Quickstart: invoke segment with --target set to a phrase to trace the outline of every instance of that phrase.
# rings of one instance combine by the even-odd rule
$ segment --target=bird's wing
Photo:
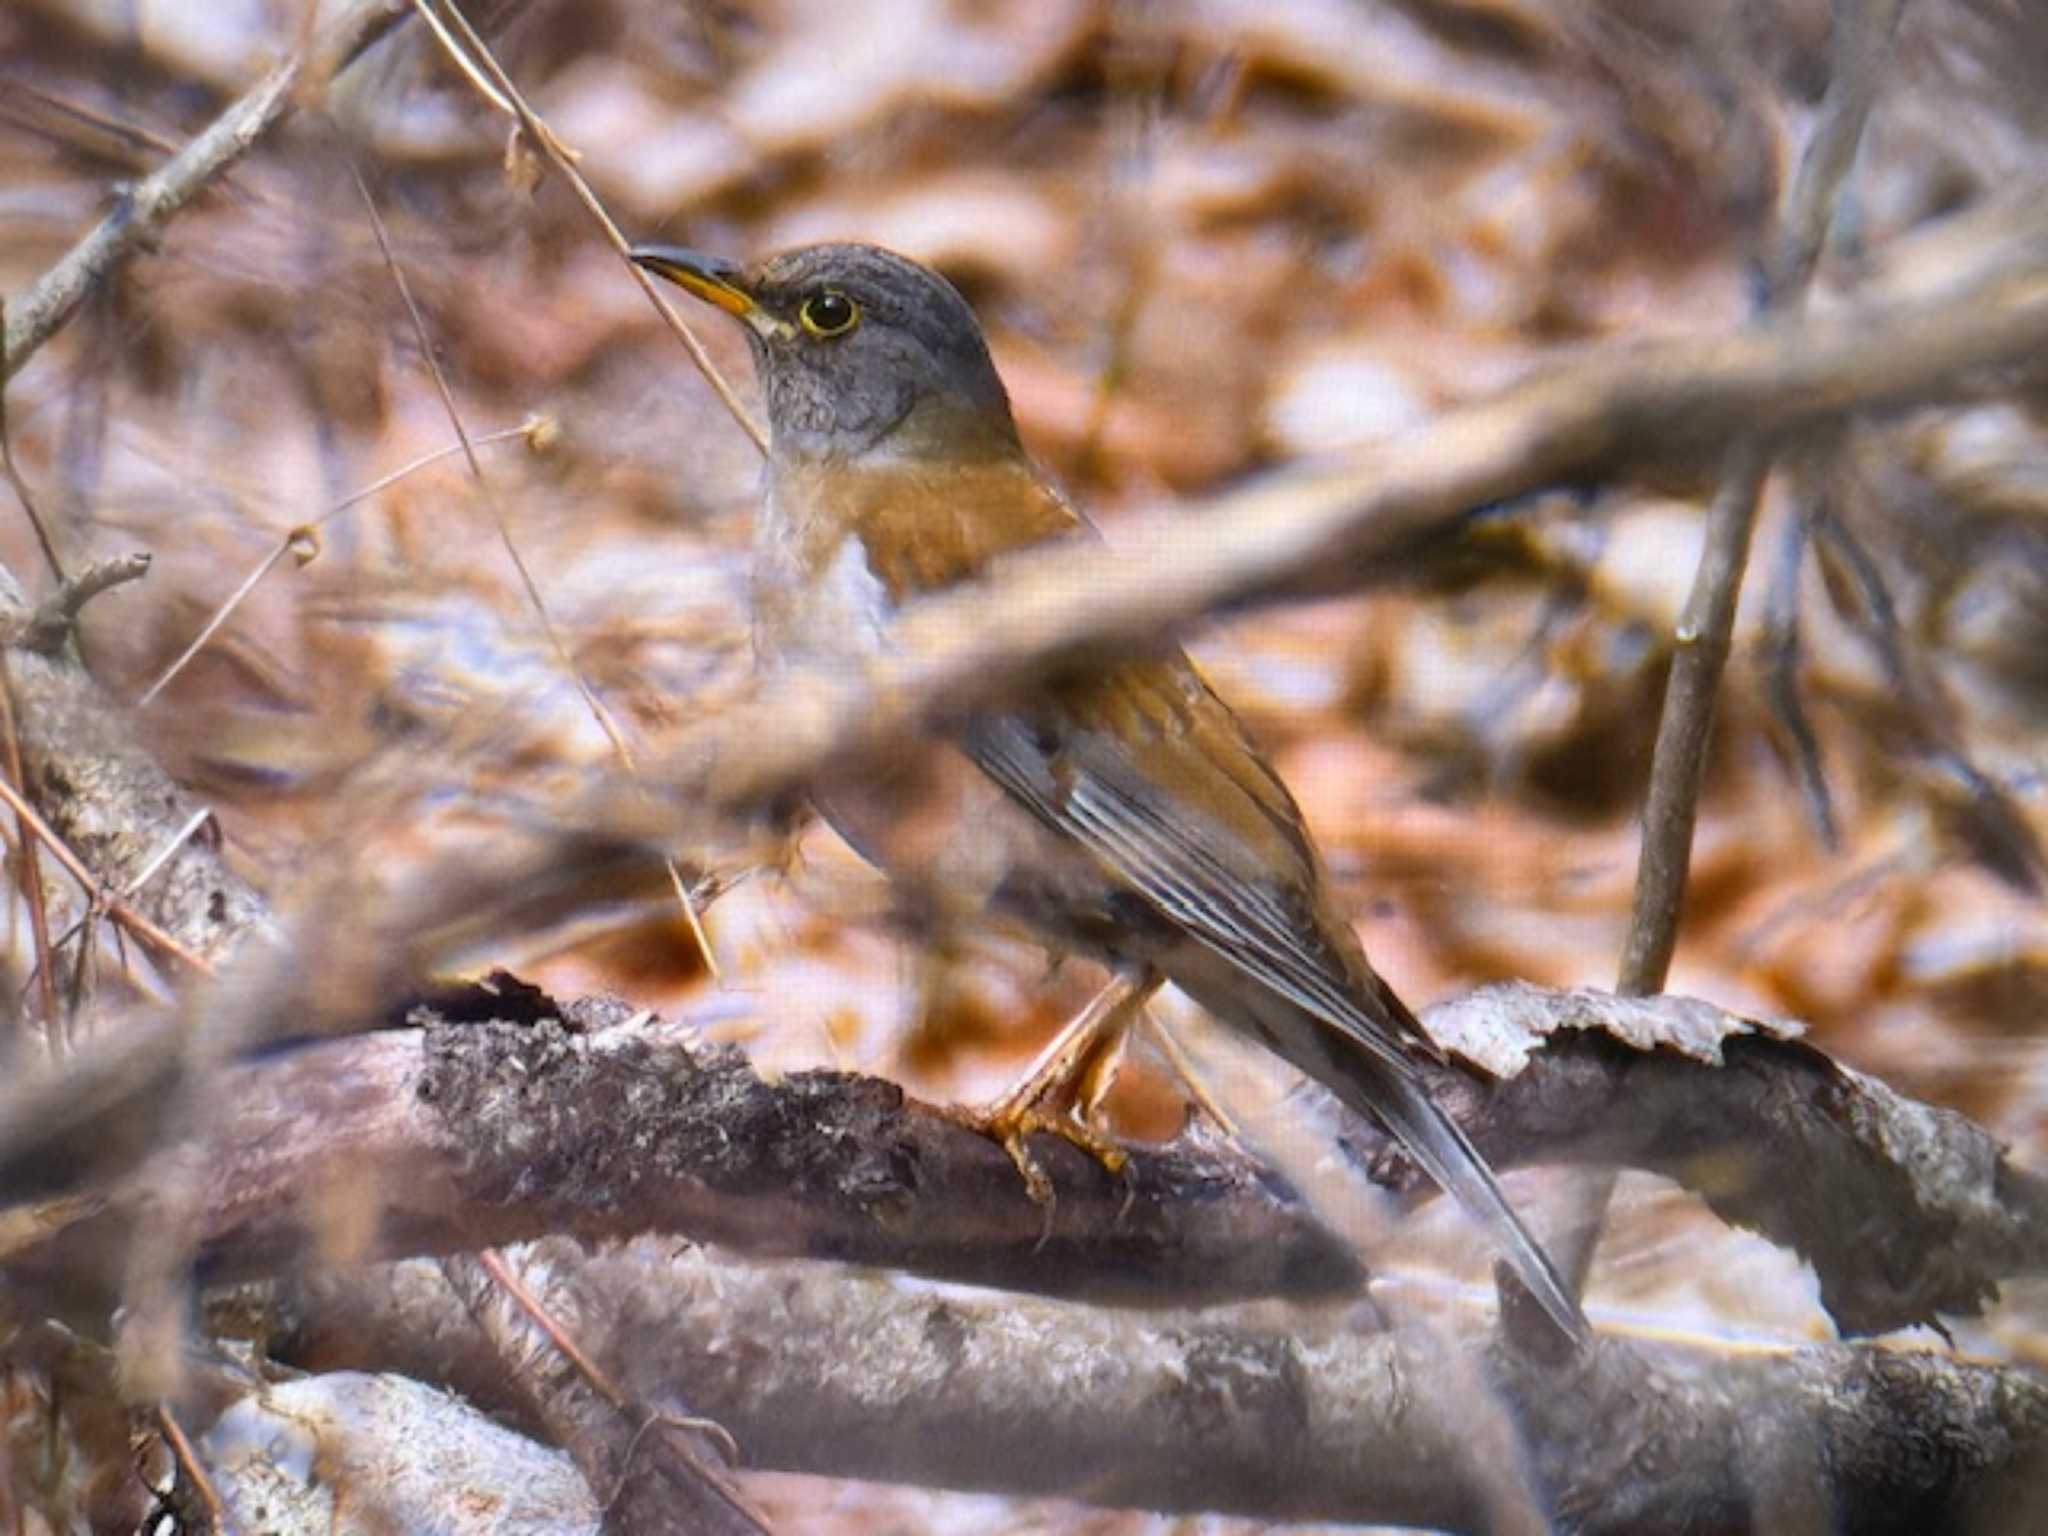
[[[1099,677],[1060,688],[1042,703],[979,717],[963,732],[963,745],[981,768],[1049,825],[1086,848],[1105,869],[1181,930],[1253,979],[1351,1039],[1390,1070],[1409,1068],[1411,1049],[1436,1050],[1404,1004],[1373,974],[1347,925],[1325,908],[1321,870],[1292,797],[1229,711],[1185,658],[1124,664]]]
[[[1321,873],[1292,798],[1230,713],[1183,657],[1116,667],[1103,678],[1069,685],[1042,704],[981,717],[969,726],[962,743],[981,768],[1047,823],[1088,850],[1109,874],[1191,938],[1358,1049],[1348,1058],[1288,1031],[1266,1032],[1270,1043],[1360,1111],[1377,1116],[1440,1187],[1453,1195],[1489,1232],[1560,1329],[1578,1339],[1588,1328],[1569,1288],[1516,1214],[1480,1153],[1425,1088],[1414,1053],[1439,1054],[1405,1005],[1372,971],[1347,924],[1327,907]]]
[[[1178,650],[1163,659],[1127,663],[1058,687],[1034,703],[977,717],[962,734],[962,745],[986,773],[1176,926],[1255,979],[1354,1040],[1390,1067],[1406,1062],[1408,1049],[1436,1050],[1406,1007],[1372,972],[1347,924],[1326,909],[1323,876],[1292,797],[1225,705]],[[1089,536],[1093,529],[1025,459],[1001,457],[947,468],[941,484],[907,461],[834,478],[830,493],[844,500],[842,518],[861,532],[870,568],[896,601],[976,574],[1001,553],[1065,536]],[[1170,805],[1161,795],[1164,784],[1181,792]]]

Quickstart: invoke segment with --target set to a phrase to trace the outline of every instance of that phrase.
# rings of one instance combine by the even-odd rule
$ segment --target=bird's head
[[[851,459],[873,454],[910,458],[1016,453],[1020,450],[1008,400],[973,312],[958,290],[937,272],[889,251],[868,245],[837,243],[800,247],[746,267],[680,247],[645,245],[633,248],[632,260],[737,320],[749,337],[778,460]]]

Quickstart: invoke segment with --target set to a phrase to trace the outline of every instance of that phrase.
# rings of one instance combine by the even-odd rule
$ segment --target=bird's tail
[[[1557,1326],[1574,1340],[1583,1340],[1591,1331],[1583,1313],[1548,1256],[1512,1208],[1491,1169],[1458,1124],[1429,1095],[1423,1085],[1405,1070],[1345,1053],[1331,1085],[1356,1109],[1380,1121],[1439,1187],[1452,1196],[1487,1233],[1522,1281]]]

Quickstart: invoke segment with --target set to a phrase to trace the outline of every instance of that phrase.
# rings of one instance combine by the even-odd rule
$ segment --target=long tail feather
[[[1379,1120],[1442,1189],[1454,1197],[1469,1215],[1483,1227],[1524,1284],[1562,1331],[1577,1341],[1589,1336],[1588,1321],[1546,1253],[1512,1208],[1491,1169],[1463,1131],[1411,1076],[1359,1057],[1337,1061],[1339,1081],[1329,1084],[1354,1108]]]

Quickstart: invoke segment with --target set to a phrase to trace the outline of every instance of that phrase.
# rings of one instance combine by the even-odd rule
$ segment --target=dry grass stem
[[[260,582],[288,554],[298,553],[302,564],[318,556],[317,530],[345,511],[395,485],[421,469],[465,451],[460,442],[424,453],[335,502],[316,519],[286,531],[272,548],[215,609],[196,635],[136,699],[137,708],[146,707],[181,673],[221,629]],[[535,424],[530,420],[514,427],[504,428],[477,437],[471,446],[480,448],[515,440],[530,440]]]
[[[530,107],[511,78],[453,0],[438,0],[461,41],[459,48],[447,28],[433,22],[432,31],[458,67],[496,109],[506,113],[555,166],[596,221],[638,285],[684,347],[694,366],[757,449],[767,453],[767,433],[751,416],[691,328],[653,279],[627,256],[632,246],[574,163],[574,154]],[[418,14],[428,16],[436,0],[410,0]]]

